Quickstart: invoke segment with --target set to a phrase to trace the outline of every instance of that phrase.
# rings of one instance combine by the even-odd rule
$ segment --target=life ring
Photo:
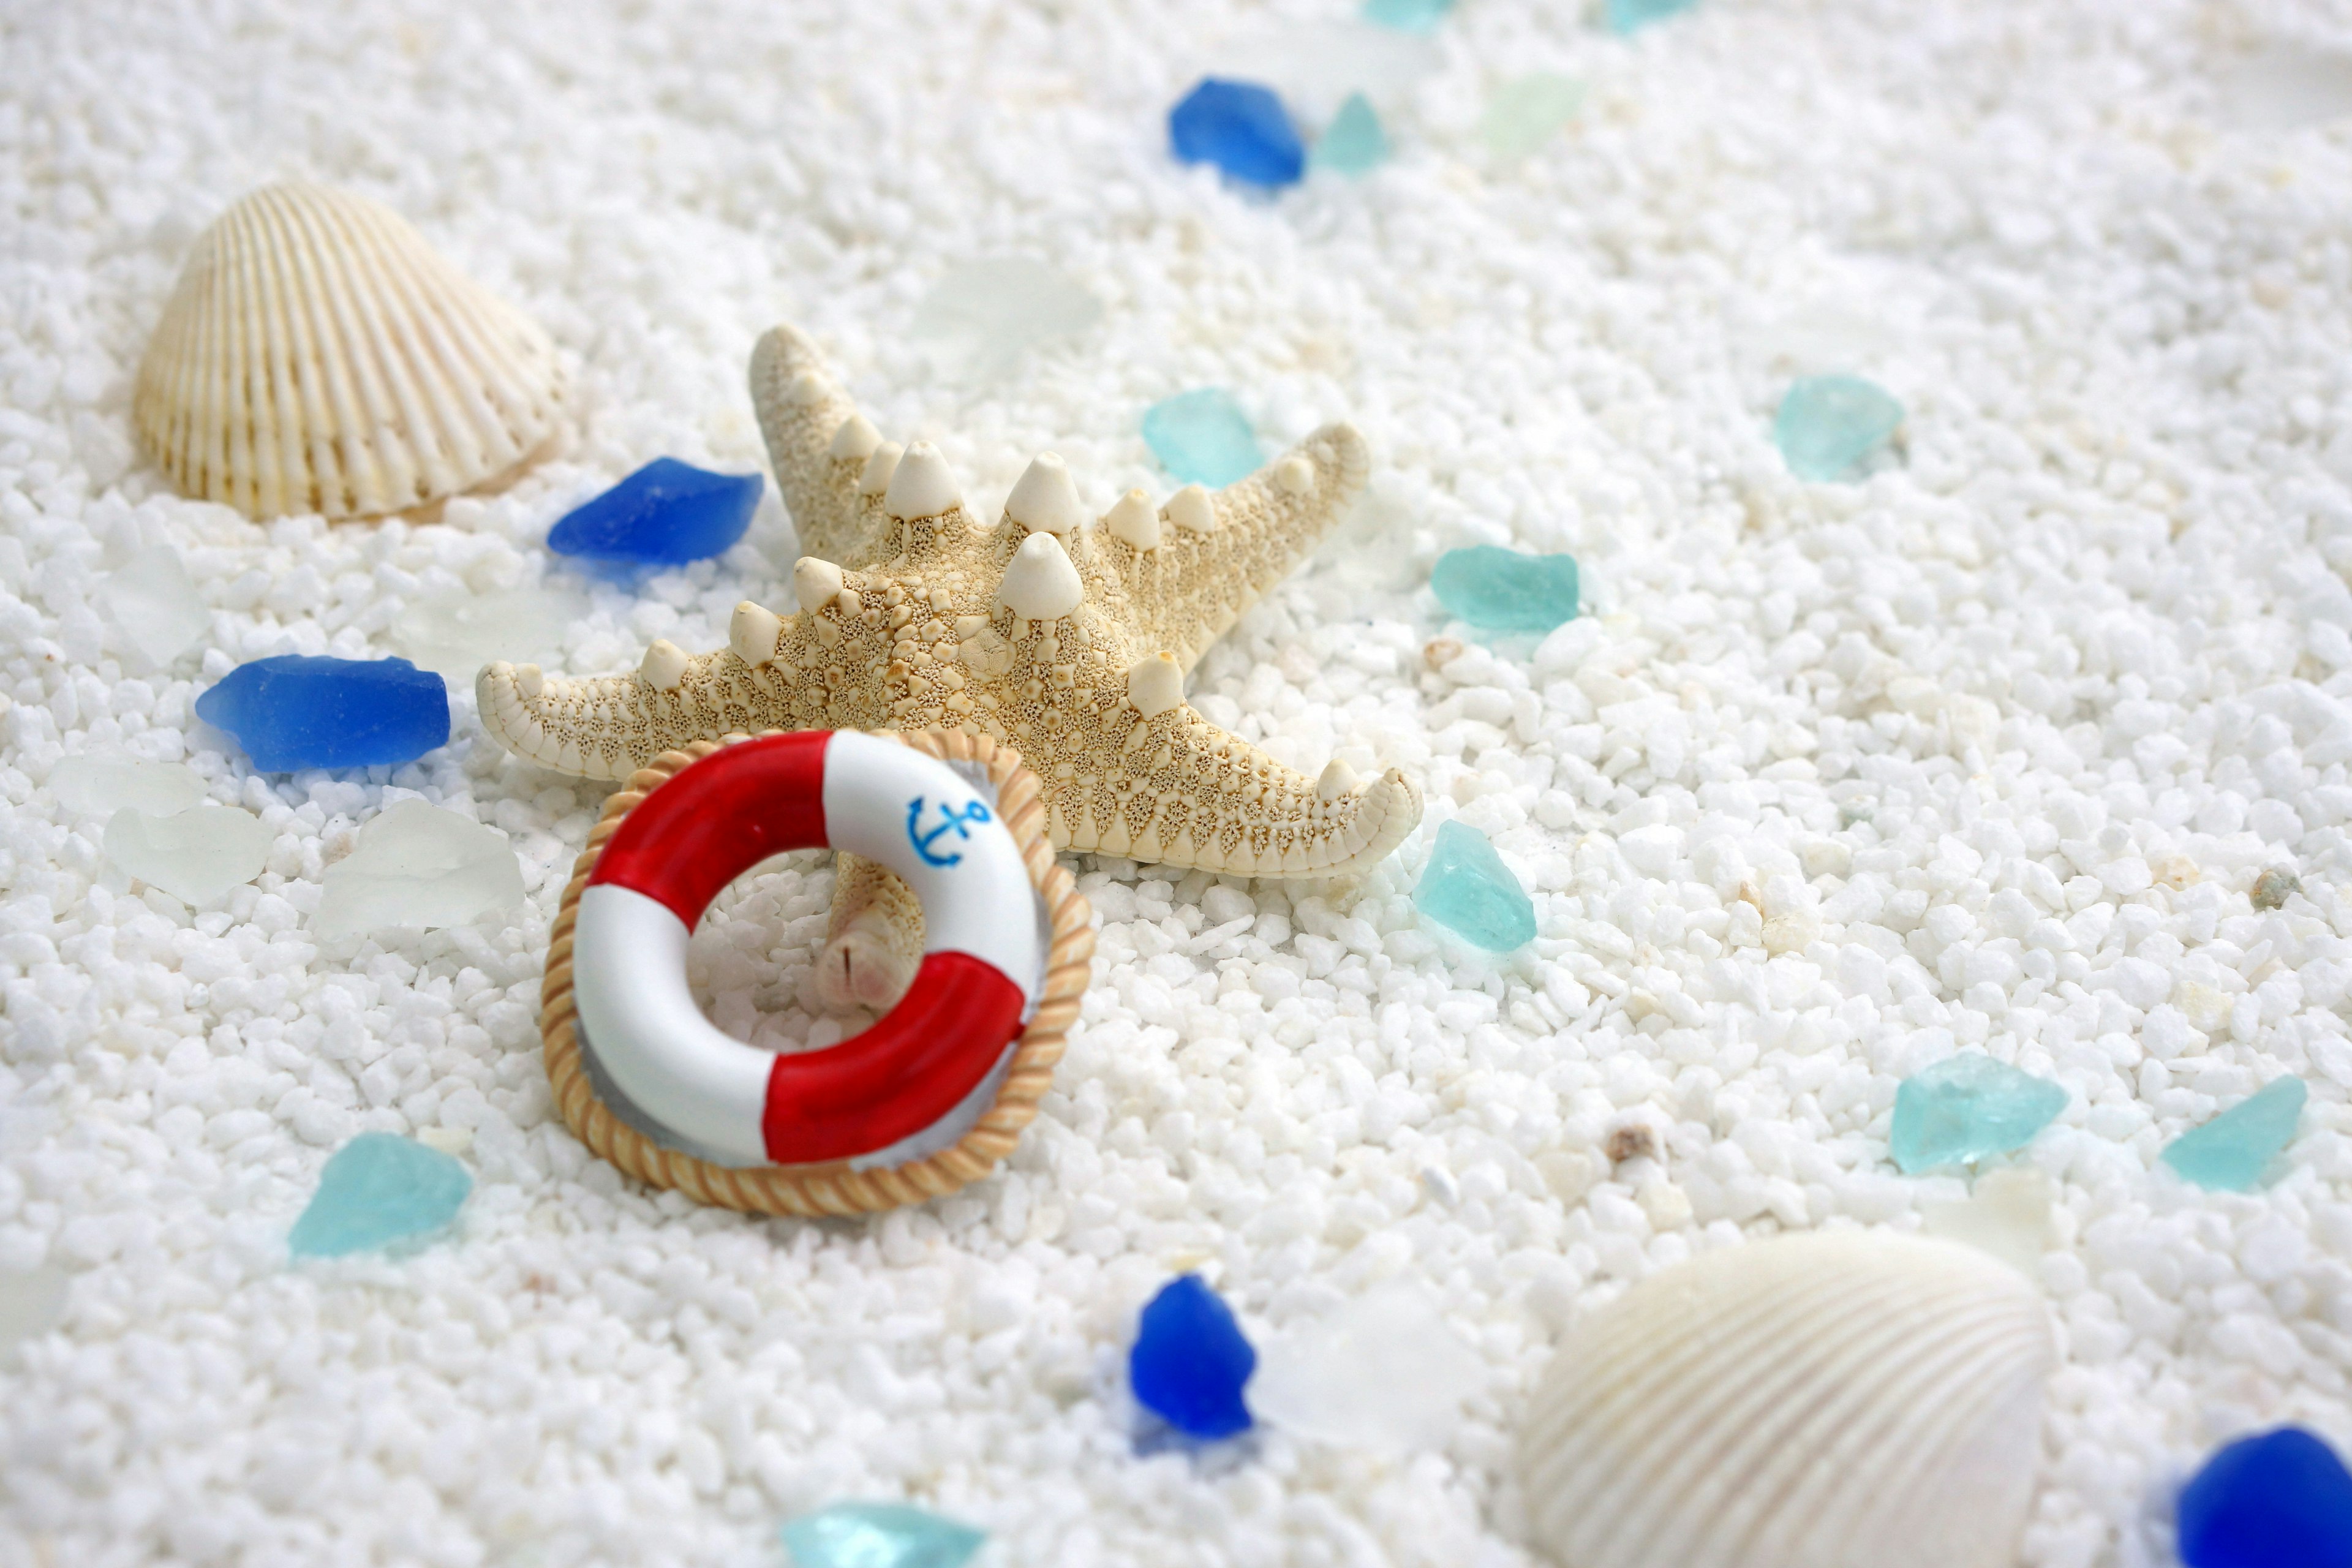
[[[1011,1139],[981,1140],[976,1128],[1003,1099],[1021,1047],[1050,1022],[1050,1053],[1024,1079],[1019,1123],[1030,1119],[1085,982],[1087,911],[1045,842],[1034,780],[1010,752],[972,737],[801,731],[701,745],[659,758],[614,800],[566,896],[551,951],[543,1026],[565,1118],[588,1138],[592,1106],[608,1112],[599,1151],[639,1173],[736,1206],[779,1212],[856,1212],[951,1190],[994,1162],[970,1157],[982,1143],[998,1158]],[[908,882],[924,908],[925,955],[908,994],[868,1030],[829,1048],[779,1057],[730,1037],[705,1019],[688,987],[684,954],[692,928],[719,889],[761,860],[787,850],[824,846],[874,858]],[[836,1193],[777,1190],[761,1178],[800,1173],[847,1183]],[[936,1166],[912,1184],[856,1181]]]

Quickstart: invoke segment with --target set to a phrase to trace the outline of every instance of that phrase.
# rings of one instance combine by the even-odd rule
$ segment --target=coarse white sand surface
[[[1560,1325],[1675,1258],[1790,1228],[1919,1226],[1967,1187],[1889,1163],[1888,1116],[1904,1074],[1974,1047],[2063,1083],[2070,1107],[2017,1161],[2049,1179],[2053,1223],[2039,1268],[2063,1344],[2023,1563],[2044,1568],[2165,1562],[2168,1489],[2214,1441],[2292,1418],[2352,1445],[2352,7],[2263,0],[1715,0],[1623,40],[1568,3],[1465,0],[1425,45],[1358,36],[1342,0],[709,0],[296,5],[288,0],[13,0],[0,28],[0,1296],[41,1321],[0,1367],[0,1566],[780,1564],[779,1521],[843,1497],[912,1500],[990,1529],[989,1565],[1528,1565],[1510,1436]],[[1047,1110],[1005,1172],[949,1202],[866,1223],[760,1223],[638,1189],[583,1152],[551,1110],[533,1024],[548,922],[603,794],[500,755],[459,690],[450,745],[398,770],[257,776],[191,702],[238,661],[287,652],[389,655],[400,612],[426,595],[576,583],[543,550],[553,519],[656,455],[745,472],[763,461],[742,378],[761,330],[803,324],[889,437],[935,439],[987,516],[1036,450],[1062,452],[1095,509],[1157,475],[1138,427],[1152,400],[1221,384],[1276,445],[1346,416],[1373,443],[1372,493],[1339,537],[1207,656],[1194,705],[1291,764],[1413,771],[1429,816],[1395,858],[1354,884],[1258,884],[1081,860],[1102,924],[1097,978]],[[174,496],[130,439],[130,378],[193,237],[243,191],[297,174],[372,195],[553,332],[580,391],[569,452],[433,524],[247,521]],[[1122,1363],[1138,1305],[1180,1268],[1205,1272],[1261,1340],[1307,1338],[1349,1298],[1402,1282],[1438,1307],[1485,1376],[1443,1439],[1399,1455],[1267,1429],[1235,1451],[1139,1453]],[[509,915],[430,935],[313,936],[322,871],[385,805],[415,795],[509,833],[530,892]],[[194,910],[126,879],[47,782],[63,756],[184,760],[274,836],[260,879]],[[1375,83],[1396,160],[1258,200],[1168,157],[1164,110],[1209,67],[1267,72],[1317,114],[1356,76]],[[330,1152],[368,1128],[457,1151],[478,1183],[454,1236],[411,1256],[289,1265],[284,1239]],[[628,670],[651,637],[715,648],[739,598],[790,602],[791,525],[772,493],[742,545],[631,594],[596,588],[560,660],[575,673]],[[793,996],[821,934],[831,874],[814,859],[747,886],[697,938],[698,976],[728,1027],[812,1038]],[[945,374],[910,323],[960,260],[1045,258],[1102,300],[1098,324],[993,376]],[[1438,552],[1471,542],[1576,553],[1589,614],[1538,643],[1449,626],[1425,584]],[[1904,439],[1857,483],[1795,482],[1769,436],[1792,376],[1862,373],[1906,403]],[[1441,822],[1487,832],[1534,893],[1541,936],[1498,961],[1417,918],[1409,894]],[[2283,1176],[2245,1196],[2190,1190],[2157,1161],[2167,1141],[2284,1072],[2313,1092]],[[176,550],[210,614],[200,646],[159,668],[103,608],[110,574],[156,544]],[[1537,69],[1587,85],[1578,120],[1516,162],[1481,143],[1488,95]],[[2248,897],[2269,867],[2301,878],[2275,910]],[[1637,1123],[1657,1152],[1612,1163],[1611,1136]]]

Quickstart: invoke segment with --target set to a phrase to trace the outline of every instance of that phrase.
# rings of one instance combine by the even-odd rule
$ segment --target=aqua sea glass
[[[1577,616],[1580,593],[1579,569],[1573,558],[1566,553],[1528,554],[1495,546],[1480,545],[1445,552],[1432,571],[1432,588],[1449,614],[1474,626],[1500,631],[1548,631]]]
[[[2290,1075],[2274,1080],[2252,1096],[2176,1140],[2162,1152],[2161,1159],[2187,1180],[2209,1190],[2245,1192],[2257,1188],[2271,1163],[2293,1140],[2308,1095],[2307,1085]]]
[[[446,686],[440,675],[418,669],[406,659],[354,660],[324,657],[280,656],[242,664],[196,699],[196,716],[236,737],[257,770],[269,772],[395,764],[410,762],[447,742],[450,721]]]
[[[1362,92],[1348,97],[1315,147],[1313,160],[1316,165],[1352,177],[1360,176],[1388,159],[1389,143],[1375,110]]]
[[[1228,394],[1211,387],[1185,393],[1153,405],[1143,416],[1142,434],[1161,466],[1179,481],[1219,488],[1249,476],[1261,465],[1262,455],[1250,422]]]
[[[1297,183],[1303,175],[1306,153],[1295,125],[1276,93],[1259,84],[1211,78],[1202,79],[1169,114],[1171,148],[1180,162],[1212,163],[1234,180],[1272,189]]]
[[[1360,15],[1368,21],[1398,30],[1424,35],[1434,31],[1442,20],[1453,8],[1455,0],[1366,0]]]
[[[2352,1474],[2327,1443],[2305,1429],[2290,1426],[2231,1442],[2216,1452],[2180,1492],[2177,1505],[2177,1542],[2185,1568],[2346,1568],[2352,1563]]]
[[[1186,1274],[1168,1283],[1144,1308],[1129,1361],[1130,1384],[1139,1402],[1180,1432],[1196,1438],[1214,1440],[1234,1436],[1249,1429],[1253,1418],[1243,1398],[1244,1387],[1255,1369],[1257,1358],[1229,1308],[1197,1275]]]
[[[625,580],[643,571],[682,564],[720,554],[742,536],[763,492],[764,479],[759,475],[729,475],[706,470],[664,457],[648,463],[609,489],[566,514],[550,531],[547,543],[551,552],[575,558],[598,574]]]
[[[975,1555],[986,1540],[985,1532],[903,1503],[839,1503],[784,1523],[782,1533],[793,1568],[959,1568]]]
[[[1485,835],[1457,821],[1449,821],[1439,827],[1430,858],[1412,896],[1418,909],[1480,948],[1498,953],[1511,952],[1535,938],[1537,927],[1532,901]]]
[[[1963,1052],[1906,1079],[1898,1088],[1891,1128],[1892,1155],[1906,1174],[1979,1160],[2022,1147],[2065,1108],[2069,1097],[2063,1088],[1978,1052]]]
[[[340,1148],[322,1169],[316,1192],[289,1235],[289,1247],[294,1256],[328,1258],[389,1247],[438,1234],[452,1223],[470,1191],[471,1178],[457,1159],[411,1140],[384,1132],[365,1132]]]
[[[1808,481],[1827,482],[1846,479],[1869,457],[1892,439],[1906,417],[1902,404],[1875,384],[1852,375],[1831,375],[1801,379],[1790,386],[1779,407],[1774,426],[1774,440],[1792,475]]]
[[[1605,10],[1606,22],[1612,31],[1622,36],[1693,7],[1698,0],[1607,0]]]

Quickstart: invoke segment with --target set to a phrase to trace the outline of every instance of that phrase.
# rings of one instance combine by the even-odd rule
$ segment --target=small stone
[[[1102,302],[1076,279],[1041,260],[1017,257],[975,260],[954,267],[918,305],[913,321],[914,337],[928,343],[943,370],[974,379],[1010,375],[1029,350],[1083,333],[1102,317]]]
[[[1962,1201],[1922,1205],[1922,1231],[1971,1246],[2000,1258],[2030,1276],[2037,1273],[2042,1256],[2053,1245],[2052,1183],[2042,1172],[2030,1167],[2008,1166],[1990,1171],[1979,1178],[1969,1197]]]
[[[1692,8],[1698,0],[1606,0],[1605,13],[1607,25],[1612,31],[1622,36],[1633,33],[1654,23]]]
[[[428,595],[411,602],[394,621],[393,634],[409,658],[419,668],[469,686],[483,665],[497,659],[559,664],[568,631],[590,613],[589,600],[577,591],[540,587],[522,587],[478,595],[460,589]]]
[[[1427,34],[1434,31],[1444,18],[1453,8],[1455,0],[1366,0],[1361,12],[1364,18],[1378,25],[1416,34]]]
[[[49,1331],[62,1321],[70,1293],[70,1277],[61,1268],[47,1264],[27,1270],[0,1269],[0,1365],[9,1364],[21,1342]]]
[[[986,1540],[985,1532],[910,1506],[887,1503],[841,1503],[786,1522],[781,1532],[793,1568],[959,1568],[975,1555]]]
[[[644,569],[679,565],[720,554],[741,538],[761,499],[765,482],[761,475],[728,475],[705,470],[667,457],[651,461],[604,493],[566,514],[550,531],[547,547],[558,553],[577,558],[594,574],[621,581],[632,580]]]
[[[2270,910],[2282,908],[2289,897],[2302,890],[2300,880],[2293,872],[2282,868],[2272,868],[2262,872],[2255,880],[2250,895],[2252,907],[2257,910]]]
[[[1264,459],[1249,420],[1227,393],[1212,387],[1185,393],[1153,405],[1144,415],[1141,433],[1163,468],[1181,482],[1220,488],[1250,476]]]
[[[365,1132],[337,1150],[321,1171],[318,1189],[289,1235],[289,1248],[296,1257],[338,1257],[362,1250],[380,1249],[441,1232],[451,1224],[470,1191],[472,1180],[459,1161],[411,1140],[385,1132]]]
[[[1658,1152],[1654,1130],[1643,1123],[1629,1123],[1614,1129],[1606,1141],[1603,1150],[1612,1163],[1621,1163],[1636,1159],[1654,1159]]]
[[[2186,1180],[2209,1190],[2247,1192],[2258,1186],[2271,1163],[2293,1140],[2309,1091],[2301,1079],[2288,1075],[2272,1081],[2252,1096],[2176,1140],[2162,1152],[2161,1159]]]
[[[2352,1563],[2352,1474],[2328,1443],[2304,1428],[2287,1426],[2228,1444],[2215,1453],[2179,1493],[2176,1515],[2179,1552],[2187,1568],[2345,1568]]]
[[[117,811],[109,820],[102,840],[106,857],[118,869],[193,906],[207,905],[260,875],[266,868],[274,836],[250,813],[238,808],[214,806],[159,816],[129,808]]]
[[[446,743],[450,731],[446,689],[441,676],[418,669],[406,659],[353,660],[325,657],[283,656],[244,663],[197,699],[196,716],[236,737],[259,772],[285,772],[307,768],[346,768],[408,763]]]
[[[1463,1403],[1478,1393],[1487,1379],[1485,1361],[1454,1333],[1441,1313],[1410,1285],[1391,1284],[1351,1300],[1326,1318],[1269,1344],[1249,1397],[1253,1410],[1264,1420],[1308,1437],[1334,1445],[1396,1452],[1443,1447],[1458,1425]]]
[[[1447,551],[1432,571],[1431,586],[1448,613],[1465,623],[1491,630],[1546,632],[1577,616],[1580,593],[1579,569],[1572,556],[1563,553],[1531,555],[1487,544]]]
[[[1370,100],[1360,92],[1349,95],[1318,142],[1312,157],[1315,164],[1356,178],[1386,161],[1391,152],[1385,133]]]
[[[1848,374],[1800,379],[1786,393],[1776,416],[1774,439],[1790,470],[1801,479],[1825,482],[1847,478],[1863,461],[1891,440],[1906,416],[1901,404],[1884,389],[1868,381]]]
[[[62,807],[77,815],[105,816],[130,808],[155,818],[173,816],[205,799],[209,792],[205,779],[184,765],[125,756],[104,757],[74,756],[62,759],[52,768],[47,784]]]
[[[1202,80],[1170,113],[1170,131],[1174,155],[1183,163],[1210,163],[1234,179],[1268,189],[1296,184],[1303,175],[1305,158],[1299,135],[1276,93],[1259,84],[1209,78]]]
[[[404,799],[389,806],[361,828],[353,852],[323,871],[321,896],[310,927],[320,937],[337,938],[394,928],[431,929],[468,924],[487,913],[520,903],[525,891],[518,859],[506,834],[418,799]]]
[[[130,646],[155,666],[166,666],[202,639],[210,628],[210,609],[194,586],[176,550],[161,543],[141,552],[108,576],[98,594]]]
[[[1584,91],[1581,84],[1553,73],[1536,73],[1505,83],[1491,95],[1481,123],[1481,137],[1494,154],[1507,160],[1519,158],[1534,151],[1573,119],[1581,106]]]
[[[1180,1432],[1202,1440],[1235,1436],[1252,1426],[1253,1417],[1242,1396],[1258,1360],[1227,1305],[1196,1275],[1186,1274],[1168,1283],[1142,1310],[1139,1335],[1129,1355],[1130,1384],[1138,1401]]]
[[[1423,653],[1424,664],[1432,671],[1442,670],[1455,658],[1460,658],[1465,650],[1465,645],[1456,638],[1440,636],[1424,643]]]
[[[1457,821],[1448,821],[1438,829],[1431,856],[1412,896],[1418,909],[1480,948],[1497,953],[1513,951],[1536,937],[1537,926],[1531,900],[1485,835]]]
[[[2018,1069],[1980,1052],[1962,1052],[1905,1079],[1897,1089],[1891,1128],[1892,1152],[1898,1168],[1908,1173],[1976,1161],[2022,1147],[2065,1108],[2069,1096],[2063,1087]]]

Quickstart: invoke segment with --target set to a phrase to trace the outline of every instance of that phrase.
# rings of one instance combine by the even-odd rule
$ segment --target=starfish
[[[568,679],[501,661],[482,669],[476,686],[484,726],[506,750],[546,768],[593,779],[623,779],[660,753],[697,740],[775,729],[961,729],[1012,744],[1041,779],[1054,846],[1246,877],[1325,878],[1361,871],[1396,848],[1422,815],[1418,788],[1395,769],[1364,784],[1339,759],[1310,778],[1212,724],[1184,702],[1184,678],[1209,645],[1319,542],[1360,491],[1368,465],[1362,437],[1347,424],[1327,426],[1255,475],[1214,493],[1187,485],[1157,508],[1142,489],[1129,490],[1095,527],[1061,458],[1041,454],[1020,478],[993,527],[971,516],[944,459],[929,443],[888,444],[836,386],[807,337],[782,325],[761,338],[751,361],[751,390],[780,489],[805,553],[793,568],[795,613],[782,616],[748,600],[734,609],[727,648],[697,656],[657,639],[631,676]],[[844,855],[816,993],[830,1008],[886,1007],[903,989],[920,956],[920,911],[907,888],[878,867]]]

